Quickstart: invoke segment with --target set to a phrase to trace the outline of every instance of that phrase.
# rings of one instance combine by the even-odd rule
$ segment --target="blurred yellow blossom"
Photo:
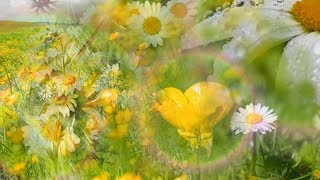
[[[16,103],[18,99],[18,93],[12,93],[11,94],[10,89],[6,89],[8,90],[4,90],[0,92],[0,100],[1,100],[7,105],[12,105],[16,104]]]
[[[190,87],[184,94],[178,89],[172,87],[164,89],[157,93],[158,101],[154,105],[155,110],[159,111],[164,118],[175,127],[178,128],[178,133],[194,146],[195,148],[199,148],[201,146],[206,147],[212,138],[212,129],[231,109],[233,105],[233,102],[229,92],[223,85],[212,82],[201,82]]]
[[[109,36],[109,40],[112,41],[118,39],[120,37],[120,33],[118,32],[114,32],[116,33],[111,33]]]
[[[94,180],[108,180],[109,178],[109,174],[106,172],[104,172],[99,175],[91,179]]]
[[[64,156],[68,155],[68,154],[73,152],[77,149],[76,148],[80,143],[80,138],[73,132],[73,128],[67,128],[64,132],[64,134],[59,144],[58,151],[59,155]]]
[[[22,132],[21,128],[12,127],[9,132],[8,130],[6,133],[6,134],[14,144],[21,144],[23,141],[24,140],[23,135],[23,130]]]
[[[125,174],[119,177],[117,177],[117,180],[141,180],[142,179],[140,175],[136,175],[132,173],[125,173]]]
[[[128,109],[124,110],[118,111],[116,116],[115,117],[115,127],[109,135],[109,137],[114,138],[120,138],[124,137],[127,133],[128,132],[129,122],[132,116],[132,112]]]
[[[320,169],[318,169],[313,172],[313,176],[317,179],[320,179]]]
[[[31,162],[35,164],[39,162],[39,159],[36,155],[32,155],[31,160]]]
[[[115,111],[116,103],[116,102],[118,98],[118,90],[114,89],[108,89],[101,91],[96,99],[88,103],[87,102],[87,106],[100,106],[104,107],[104,111],[108,114],[110,114],[114,112]]]
[[[15,166],[11,169],[10,170],[14,175],[18,175],[22,173],[22,172],[26,167],[26,163],[24,162],[20,162],[20,163],[13,165]]]
[[[188,180],[188,176],[186,174],[182,174],[181,176],[175,178],[174,180]]]
[[[47,122],[43,128],[43,130],[44,136],[54,144],[57,145],[60,140],[62,136],[62,127],[60,121],[56,120],[51,121]]]

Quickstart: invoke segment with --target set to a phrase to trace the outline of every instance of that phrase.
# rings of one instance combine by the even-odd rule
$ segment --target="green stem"
[[[257,133],[255,132],[254,131],[252,139],[253,141],[252,154],[252,158],[250,168],[250,176],[254,176],[256,175],[255,168],[257,157]]]
[[[309,176],[310,176],[315,172],[313,171],[303,176],[296,178],[290,180],[297,180],[304,179]]]

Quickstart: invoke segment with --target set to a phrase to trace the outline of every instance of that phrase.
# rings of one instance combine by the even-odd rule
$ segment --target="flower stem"
[[[253,132],[252,137],[253,135],[252,139],[253,143],[252,150],[252,156],[250,168],[250,176],[254,176],[256,175],[255,168],[257,157],[257,133],[255,132]]]

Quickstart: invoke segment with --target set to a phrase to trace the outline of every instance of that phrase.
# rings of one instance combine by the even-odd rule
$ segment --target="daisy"
[[[131,28],[141,34],[143,41],[147,42],[149,46],[151,44],[155,47],[158,45],[162,46],[163,44],[163,39],[161,38],[167,38],[169,35],[169,26],[168,26],[170,21],[169,14],[165,8],[161,7],[161,3],[154,3],[150,4],[150,2],[146,1],[144,5],[140,7],[139,8],[139,13],[138,15],[134,15],[130,25]]]
[[[275,128],[272,126],[277,119],[277,115],[275,113],[274,114],[272,109],[269,109],[269,107],[263,106],[260,104],[255,105],[251,104],[247,105],[245,109],[241,108],[241,106],[238,110],[240,111],[234,114],[231,121],[231,126],[232,130],[234,130],[236,134],[240,133],[247,134],[250,132],[260,132],[265,135],[267,131],[271,131]]]
[[[196,14],[197,13],[196,8],[196,4],[195,0],[172,0],[167,3],[167,7],[172,14],[173,14],[175,18],[181,19],[185,19],[184,20],[193,18]]]
[[[48,85],[46,85],[43,87],[40,86],[39,93],[38,93],[40,97],[40,100],[43,101],[47,99],[52,97],[52,88]]]
[[[64,94],[60,95],[56,94],[51,98],[51,101],[48,107],[47,108],[46,113],[42,115],[44,119],[45,118],[50,117],[50,116],[60,112],[63,116],[64,117],[68,116],[69,117],[71,112],[75,112],[75,109],[77,106],[75,99],[79,96],[75,94],[70,94],[68,95]]]

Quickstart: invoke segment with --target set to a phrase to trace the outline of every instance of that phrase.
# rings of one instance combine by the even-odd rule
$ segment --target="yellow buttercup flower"
[[[178,133],[188,141],[192,145],[197,148],[201,146],[206,147],[212,137],[212,128],[229,112],[233,105],[233,102],[229,92],[223,85],[212,82],[201,82],[192,86],[183,93],[179,90],[172,87],[161,90],[158,94],[158,102],[154,104],[154,108],[171,124],[178,129]]]

